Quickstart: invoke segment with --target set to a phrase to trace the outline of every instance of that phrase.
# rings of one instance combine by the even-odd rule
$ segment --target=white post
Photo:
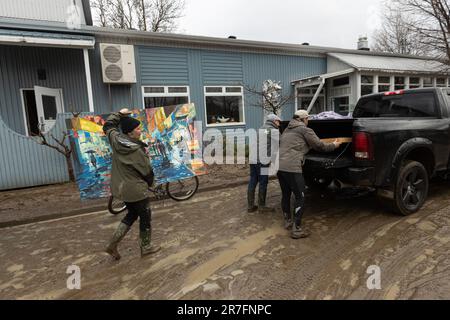
[[[294,86],[294,90],[295,106],[295,111],[299,110],[298,109],[298,85],[296,82]]]
[[[379,91],[379,76],[380,75],[376,74],[374,75],[373,76],[373,93],[378,93]]]
[[[325,79],[321,79],[321,82],[308,108],[307,111],[309,113],[313,107],[317,99],[320,94],[320,93],[323,88],[325,83]]]
[[[86,49],[83,49],[84,59],[86,78],[88,96],[89,108],[89,112],[94,112],[93,94],[92,89],[92,85],[90,68],[88,52],[88,49],[84,48]]]

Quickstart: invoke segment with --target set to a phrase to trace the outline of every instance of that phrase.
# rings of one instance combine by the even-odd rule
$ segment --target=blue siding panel
[[[67,171],[67,165],[64,156],[56,151],[41,145],[34,141],[35,138],[23,136],[10,129],[0,117],[0,159],[3,163],[0,167],[0,190],[27,187],[35,186],[47,184],[67,182],[69,179]],[[57,139],[61,138],[64,131],[66,131],[65,118],[71,117],[71,114],[59,114],[55,125],[47,135],[47,141],[52,141],[50,134],[53,134]]]
[[[203,51],[202,55],[201,68],[203,76],[204,85],[237,85],[243,82],[243,67],[242,54],[240,53],[219,52],[211,51]]]
[[[188,59],[189,57],[189,78],[190,94],[190,98],[191,102],[195,104],[197,114],[196,119],[198,121],[204,121],[205,115],[205,105],[204,101],[203,88],[203,76],[200,68],[202,59],[202,54],[200,50],[189,50]]]
[[[188,52],[188,49],[177,49],[163,48],[143,46],[139,46],[139,66],[141,81],[140,81],[142,85],[188,85],[189,81]]]

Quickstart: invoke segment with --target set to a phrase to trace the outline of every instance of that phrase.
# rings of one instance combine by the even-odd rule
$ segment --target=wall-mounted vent
[[[135,59],[134,52],[134,47],[131,45],[107,44],[103,43],[100,46],[102,67],[103,81],[106,83],[136,83]]]

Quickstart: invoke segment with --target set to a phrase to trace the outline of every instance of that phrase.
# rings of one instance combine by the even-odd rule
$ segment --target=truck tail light
[[[398,95],[402,95],[404,94],[404,90],[396,90],[398,91],[386,92],[385,91],[384,96]]]
[[[354,132],[353,135],[353,142],[354,156],[356,159],[365,160],[373,160],[373,147],[371,137],[368,133],[364,132]]]

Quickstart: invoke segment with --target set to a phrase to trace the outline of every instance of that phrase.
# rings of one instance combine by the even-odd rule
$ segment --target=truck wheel
[[[396,182],[394,193],[394,198],[393,203],[395,211],[406,216],[414,213],[420,210],[426,200],[428,193],[429,183],[427,170],[425,168],[421,163],[414,161],[408,161],[400,168]]]

